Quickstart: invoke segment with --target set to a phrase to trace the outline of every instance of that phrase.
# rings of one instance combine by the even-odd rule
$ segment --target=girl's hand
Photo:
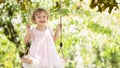
[[[31,64],[32,62],[32,60],[27,58],[21,58],[21,60],[22,62]]]
[[[57,30],[60,31],[62,27],[62,24],[58,24],[57,26]]]
[[[26,26],[27,31],[30,31],[30,25],[28,23]]]

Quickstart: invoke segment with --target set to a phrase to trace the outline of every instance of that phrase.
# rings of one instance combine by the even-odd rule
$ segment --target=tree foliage
[[[106,10],[108,8],[109,9],[108,12],[111,13],[113,9],[114,10],[115,10],[119,9],[118,4],[116,0],[91,0],[91,2],[90,7],[93,8],[98,7],[98,11],[97,9],[98,12],[102,12]]]

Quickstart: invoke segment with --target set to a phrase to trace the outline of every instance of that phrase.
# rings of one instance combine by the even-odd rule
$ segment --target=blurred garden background
[[[62,40],[64,46],[63,49],[64,53],[64,57],[67,58],[66,64],[66,68],[120,68],[120,0],[61,0],[62,2],[61,4],[62,8],[61,10],[62,16],[63,30],[62,28],[63,33]],[[48,26],[50,26],[54,31],[56,27],[56,26],[59,22],[60,14],[59,9],[60,11],[60,0],[0,0],[0,68],[21,68],[21,63],[22,65],[20,58],[23,54],[24,51],[25,53],[26,46],[23,41],[26,30],[26,24],[31,24],[34,28],[34,24],[30,21],[30,17],[33,10],[39,7],[44,8],[49,11],[49,19]],[[58,51],[59,47],[60,39],[59,38],[56,44],[56,48]]]

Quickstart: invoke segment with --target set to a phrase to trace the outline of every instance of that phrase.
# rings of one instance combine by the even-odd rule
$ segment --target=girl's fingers
[[[62,28],[62,24],[59,24],[58,27],[61,28]]]
[[[27,23],[26,28],[29,29],[30,27],[29,23],[28,25]]]
[[[62,24],[58,24],[57,29],[60,30],[61,30],[62,26]]]
[[[62,24],[59,24],[60,28],[62,28]]]

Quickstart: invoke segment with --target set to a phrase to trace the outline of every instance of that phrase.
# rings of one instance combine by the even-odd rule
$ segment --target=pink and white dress
[[[53,36],[52,31],[48,28],[45,29],[45,31],[41,31],[35,28],[31,29],[31,45],[29,55],[24,56],[31,59],[32,59],[32,63],[31,64],[25,63],[23,63],[23,67],[26,68],[64,68],[64,64],[65,64],[64,60],[60,57],[56,50],[55,45],[53,40]]]

